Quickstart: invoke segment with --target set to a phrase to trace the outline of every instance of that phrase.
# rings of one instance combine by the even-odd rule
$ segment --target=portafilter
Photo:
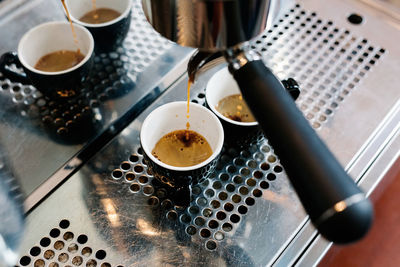
[[[183,46],[198,48],[200,52],[193,57],[190,64],[198,65],[211,53],[221,53],[228,63],[229,70],[238,84],[244,98],[279,158],[289,178],[312,222],[323,236],[329,240],[338,243],[347,243],[357,240],[366,234],[372,223],[373,213],[372,205],[311,127],[281,83],[264,63],[259,55],[247,49],[249,40],[264,32],[273,18],[274,8],[282,2],[269,0],[142,0],[143,10],[149,22],[163,36]]]

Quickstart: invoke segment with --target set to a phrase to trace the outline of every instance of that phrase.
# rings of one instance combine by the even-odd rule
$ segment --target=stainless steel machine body
[[[142,121],[151,110],[166,102],[185,99],[187,77],[183,75],[175,81],[169,80],[166,92],[142,113],[127,127],[48,197],[28,214],[26,232],[21,250],[20,266],[86,266],[250,266],[286,266],[291,265],[308,266],[317,263],[330,244],[321,239],[308,220],[272,149],[264,138],[243,150],[228,147],[224,152],[217,172],[213,178],[193,188],[194,196],[190,207],[183,209],[176,208],[165,190],[147,173],[142,159],[138,135]],[[265,62],[279,78],[295,77],[303,90],[297,103],[311,124],[344,166],[367,193],[374,189],[387,169],[399,155],[400,141],[400,92],[397,87],[400,53],[396,42],[399,38],[399,21],[387,9],[378,10],[365,1],[328,1],[306,0],[299,3],[291,2],[290,6],[274,23],[271,29],[250,44],[251,48],[261,52]],[[207,71],[192,88],[192,101],[203,102],[206,82],[218,68]],[[361,25],[350,24],[346,18],[352,13],[362,14],[364,20]],[[183,57],[176,64],[184,69],[187,62]]]
[[[217,1],[213,0],[197,1],[185,1],[163,0],[159,1],[145,0],[142,3],[144,11],[149,21],[156,30],[163,36],[183,46],[205,49],[209,51],[216,50],[222,50],[236,46],[256,37],[263,32],[280,10],[283,1],[258,0],[236,1],[229,0]]]

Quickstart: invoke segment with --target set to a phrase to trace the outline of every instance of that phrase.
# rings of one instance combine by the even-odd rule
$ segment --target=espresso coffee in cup
[[[117,18],[121,15],[121,13],[110,8],[100,8],[94,7],[94,9],[88,12],[82,16],[79,20],[79,21],[90,24],[98,24],[107,22],[113,20]]]
[[[52,52],[41,57],[37,62],[34,67],[35,69],[48,72],[53,72],[62,71],[73,67],[80,63],[84,59],[84,55],[78,50],[77,51],[65,50],[61,50]]]
[[[257,122],[250,110],[247,104],[243,99],[242,94],[234,94],[225,97],[220,100],[215,108],[219,112],[225,117],[238,122]]]
[[[88,30],[83,27],[78,25],[74,25],[74,37],[71,32],[71,28],[69,22],[47,22],[37,26],[26,32],[19,42],[17,53],[13,52],[9,52],[2,55],[0,59],[0,70],[6,77],[15,82],[19,82],[25,84],[32,84],[41,92],[48,97],[62,100],[77,96],[81,88],[81,84],[87,77],[91,68],[94,48],[94,41],[92,36]],[[12,64],[24,69],[24,73],[19,73],[7,67]]]
[[[163,162],[172,166],[181,167],[186,167],[199,164],[208,158],[213,154],[211,147],[205,138],[197,132],[190,130],[176,130],[165,135],[158,141],[152,151],[153,156],[162,162]]]
[[[218,117],[220,119],[226,133],[225,140],[231,145],[242,147],[247,146],[253,142],[255,142],[262,138],[262,132],[257,122],[243,98],[236,82],[226,67],[225,67],[214,74],[208,82],[206,88],[206,104]]]

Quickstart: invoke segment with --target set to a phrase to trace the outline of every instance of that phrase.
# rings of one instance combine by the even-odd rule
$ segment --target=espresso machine
[[[315,266],[325,259],[330,259],[332,242],[345,243],[356,240],[368,231],[372,210],[366,195],[376,204],[376,192],[387,198],[385,177],[398,162],[400,143],[400,92],[397,87],[400,57],[397,41],[400,37],[397,5],[381,0],[288,1],[246,0],[132,0],[131,28],[123,44],[113,52],[95,54],[93,72],[85,85],[85,100],[64,113],[67,108],[47,99],[33,86],[8,79],[0,70],[0,197],[0,214],[8,215],[0,218],[0,266],[159,266]],[[213,173],[206,179],[191,187],[190,205],[186,206],[177,203],[172,191],[149,171],[140,142],[140,129],[146,117],[159,106],[175,101],[187,101],[188,74],[195,81],[190,90],[190,102],[206,105],[208,85],[220,70],[229,75],[228,65],[264,132],[240,146],[225,143]],[[0,6],[0,52],[16,51],[20,37],[32,27],[48,21],[67,21],[59,1],[2,0]],[[386,249],[396,237],[390,232],[390,223],[380,224],[382,217],[388,222],[397,215],[390,209],[378,209],[375,225],[357,247],[372,241],[375,253],[355,254],[351,246],[333,246],[350,253],[353,261],[383,258],[394,261]],[[52,134],[67,124],[67,118],[81,112],[91,110],[89,117],[96,121],[96,129],[83,138],[66,142],[64,136]],[[295,102],[279,82],[292,77],[300,86],[301,92]],[[381,242],[370,239],[377,233]],[[9,69],[23,71],[11,64]],[[235,136],[226,131],[226,138]]]
[[[195,1],[175,0],[142,0],[144,12],[151,25],[163,36],[183,46],[193,47],[198,49],[189,62],[188,71],[193,80],[203,65],[220,55],[227,61],[229,70],[239,86],[242,94],[281,161],[290,180],[314,225],[324,237],[333,242],[342,243],[352,242],[364,236],[370,227],[373,215],[372,205],[353,181],[313,130],[279,80],[264,63],[259,55],[248,48],[248,42],[263,32],[273,18],[274,9],[282,2],[270,0],[199,0]]]

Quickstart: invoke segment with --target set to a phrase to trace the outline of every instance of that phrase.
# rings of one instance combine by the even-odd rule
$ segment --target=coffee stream
[[[94,13],[93,15],[93,19],[98,19],[99,16],[96,12],[97,8],[96,7],[96,0],[92,0],[92,12]]]
[[[186,116],[188,120],[189,120],[190,116],[190,89],[193,82],[190,78],[188,81],[187,92],[187,114]],[[189,138],[189,133],[190,125],[189,121],[188,122],[187,120],[186,127],[186,132],[187,130],[186,136],[187,141]]]
[[[70,15],[65,3],[65,0],[61,0],[63,6],[67,15],[68,19],[70,23],[71,28],[74,40],[75,45],[77,46],[77,53],[80,53],[80,49],[79,49],[77,36],[71,19]]]

